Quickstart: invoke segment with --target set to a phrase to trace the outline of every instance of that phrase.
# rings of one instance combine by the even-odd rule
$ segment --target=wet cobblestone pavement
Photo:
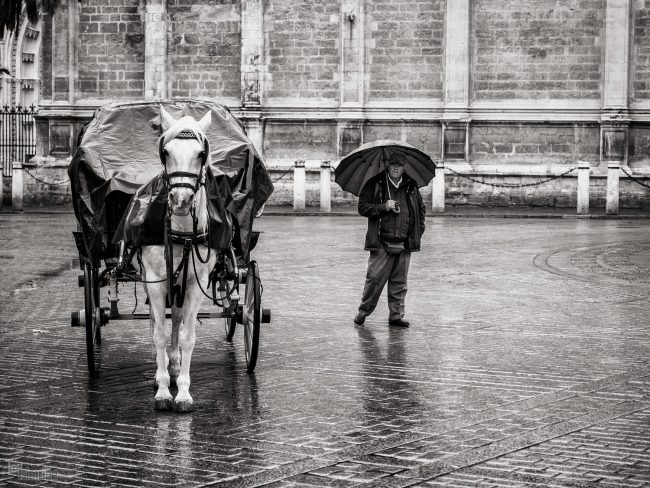
[[[84,330],[69,327],[69,312],[83,307],[70,214],[0,214],[0,365],[5,375],[0,387],[0,486],[118,486],[427,487],[650,487],[650,226],[646,220],[429,219],[421,253],[413,256],[407,307],[410,330],[389,329],[385,299],[362,328],[352,323],[362,288],[368,254],[362,250],[366,222],[360,217],[265,216],[257,224],[263,232],[254,256],[261,266],[264,306],[273,309],[272,324],[263,324],[259,362],[254,375],[246,374],[241,326],[232,344],[225,341],[222,320],[206,321],[199,327],[191,374],[196,409],[192,414],[158,413],[153,410],[154,363],[148,321],[109,323],[102,331],[101,371],[96,381],[87,379]],[[120,310],[129,313],[136,307],[132,285],[120,289]],[[137,311],[146,312],[143,292],[138,288]]]

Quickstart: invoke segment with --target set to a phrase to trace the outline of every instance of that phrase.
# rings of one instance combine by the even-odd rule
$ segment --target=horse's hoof
[[[155,406],[155,410],[160,411],[170,411],[174,410],[174,403],[172,399],[170,398],[155,398],[154,400]]]
[[[194,403],[191,401],[181,400],[183,401],[174,401],[174,410],[179,413],[188,413],[193,411],[194,409]]]

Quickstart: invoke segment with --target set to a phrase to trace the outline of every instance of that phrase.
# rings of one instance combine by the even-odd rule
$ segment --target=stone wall
[[[89,0],[80,3],[78,32],[79,36],[78,63],[78,97],[82,99],[115,99],[117,94],[124,99],[136,99],[141,97],[144,89],[144,52],[145,44],[143,23],[138,8],[138,0],[113,0],[109,3],[101,0]]]
[[[415,99],[422,100],[443,98],[443,52],[445,4],[444,0],[436,0],[425,2],[413,0],[378,0],[366,3],[366,23],[369,27],[367,68],[369,83],[367,100],[386,100]]]
[[[571,165],[580,160],[597,162],[599,158],[598,154],[599,128],[598,124],[553,123],[512,123],[478,122],[471,125],[469,133],[470,160],[474,163],[499,163],[504,165],[533,164],[564,164]]]
[[[240,95],[240,5],[238,0],[191,0],[176,0],[167,4],[171,35],[168,41],[170,84],[170,96],[175,97],[212,98],[218,99],[228,97],[238,99]]]
[[[554,0],[508,0],[496,2],[492,0],[475,0],[473,4],[473,96],[477,99],[567,99],[600,99],[602,29],[606,0],[568,0],[561,2]]]
[[[335,162],[362,143],[380,139],[408,141],[447,165],[449,202],[460,204],[539,205],[574,206],[575,174],[546,185],[499,190],[472,182],[451,172],[485,181],[533,183],[575,167],[580,160],[590,161],[594,183],[605,177],[609,162],[616,162],[641,179],[650,175],[650,0],[335,0],[327,2],[312,0],[92,0],[65,3],[53,18],[43,18],[41,60],[41,110],[37,120],[39,155],[69,158],[80,126],[91,118],[94,108],[107,101],[148,97],[205,98],[226,104],[242,120],[275,177],[301,158],[318,167],[320,161]],[[650,199],[647,188],[622,180],[622,206],[637,206]],[[283,179],[274,200],[288,205],[289,179]],[[333,189],[334,204],[355,201]],[[308,171],[307,204],[319,201],[310,193],[312,173]]]
[[[338,96],[340,49],[340,2],[333,0],[325,2],[318,0],[269,0],[264,2],[264,27],[266,64],[268,68],[265,96],[269,103],[302,100],[336,100]]]

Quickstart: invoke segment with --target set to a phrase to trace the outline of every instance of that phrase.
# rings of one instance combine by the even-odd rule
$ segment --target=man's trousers
[[[407,291],[407,276],[410,262],[411,252],[406,250],[399,254],[389,254],[382,245],[379,250],[370,252],[368,263],[367,274],[361,302],[358,312],[364,316],[370,315],[375,309],[383,289],[388,281],[387,293],[389,313],[389,320],[401,319],[405,313],[405,298]]]

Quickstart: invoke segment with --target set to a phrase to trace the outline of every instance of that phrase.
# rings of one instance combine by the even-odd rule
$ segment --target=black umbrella
[[[419,187],[426,186],[435,175],[435,163],[427,154],[408,143],[390,140],[379,140],[364,144],[344,157],[339,163],[335,170],[335,182],[344,190],[352,193],[357,196],[367,181],[385,170],[385,162],[390,155],[406,164],[405,173],[413,179]]]

